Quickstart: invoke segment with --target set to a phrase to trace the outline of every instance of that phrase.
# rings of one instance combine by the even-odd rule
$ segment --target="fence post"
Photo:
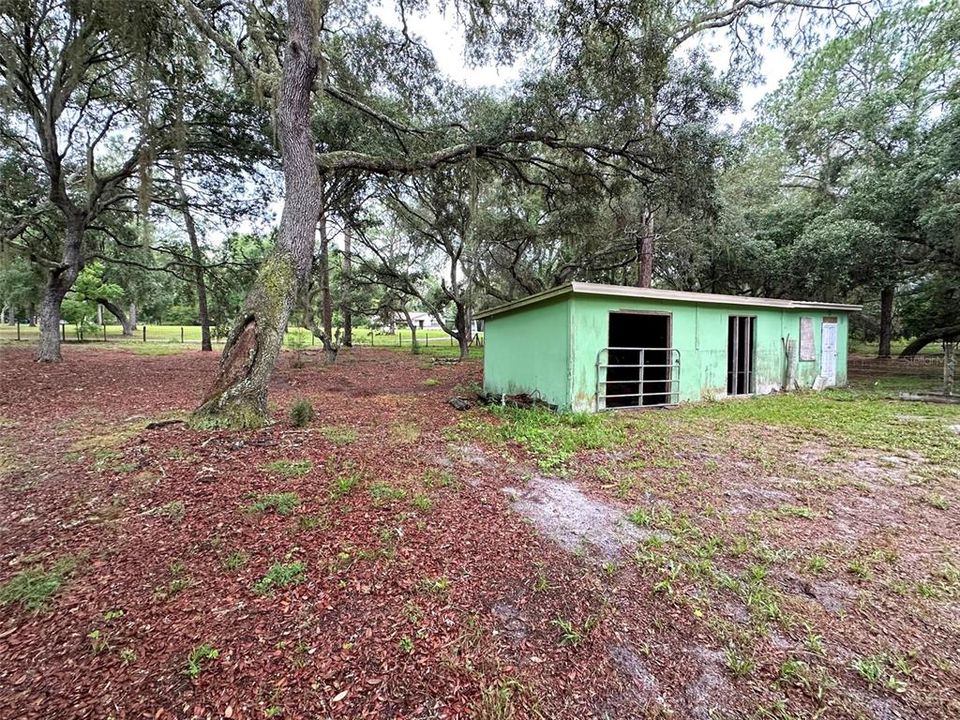
[[[425,346],[429,347],[429,336],[428,332],[424,334],[425,342]]]
[[[65,324],[61,323],[61,333],[62,341],[66,343],[66,334],[65,330],[66,326]]]
[[[400,331],[398,331],[398,345],[401,346],[402,346],[402,332]]]
[[[449,336],[450,340],[450,345],[452,348],[453,344],[453,336],[451,335]]]
[[[21,322],[17,321],[17,340],[19,341],[21,340],[21,336],[20,323]]]
[[[146,343],[147,339],[147,327],[145,323],[142,328],[143,333],[142,331],[143,342]]]
[[[181,326],[181,343],[185,342],[184,341],[184,328],[185,327]]]
[[[103,334],[103,341],[106,342],[107,340],[107,336],[106,325],[104,322],[102,326]]]

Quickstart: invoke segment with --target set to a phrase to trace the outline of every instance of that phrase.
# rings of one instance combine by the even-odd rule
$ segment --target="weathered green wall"
[[[781,338],[787,336],[798,342],[801,316],[813,318],[817,361],[797,363],[797,379],[801,386],[811,387],[820,371],[820,326],[824,315],[838,317],[837,385],[846,384],[847,319],[844,313],[734,305],[730,306],[591,295],[576,295],[572,301],[572,329],[573,352],[571,408],[577,410],[596,409],[597,353],[607,345],[609,313],[619,311],[670,312],[672,317],[672,345],[680,351],[681,361],[679,392],[681,402],[726,397],[727,337],[727,319],[732,315],[756,316],[755,357],[755,385],[757,393],[766,393],[781,388],[785,373],[785,360]]]
[[[562,408],[570,408],[570,318],[571,300],[570,295],[488,318],[484,326],[484,387],[487,392],[511,394],[538,391],[543,399]]]
[[[726,396],[727,320],[730,315],[756,316],[755,386],[758,394],[780,389],[785,376],[785,360],[781,338],[788,336],[798,344],[801,317],[813,318],[816,360],[796,363],[796,378],[802,388],[812,386],[820,371],[822,319],[826,316],[837,317],[838,329],[837,386],[846,384],[847,316],[842,312],[771,308],[761,306],[720,305],[595,295],[567,295],[488,318],[485,322],[484,388],[491,393],[539,392],[544,399],[560,408],[588,411],[596,409],[597,353],[607,346],[609,313],[619,311],[670,312],[672,345],[681,352],[680,401],[693,401]]]

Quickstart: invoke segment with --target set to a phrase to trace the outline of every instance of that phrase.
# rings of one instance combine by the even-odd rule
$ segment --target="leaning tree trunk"
[[[118,321],[122,328],[122,332],[123,336],[132,336],[135,328],[131,323],[130,319],[119,306],[108,299],[104,298],[98,298],[97,301],[100,307],[106,308]],[[102,325],[102,321],[98,323]]]
[[[895,292],[894,286],[889,285],[882,287],[880,301],[880,324],[878,357],[890,357],[893,332],[893,319]]]
[[[131,330],[136,331],[138,322],[137,306],[135,302],[131,302],[129,305],[129,314],[128,312],[130,326]]]
[[[51,272],[42,297],[39,315],[40,325],[40,338],[36,362],[61,362],[61,308],[63,299],[74,283],[83,266],[81,251],[83,232],[83,225],[78,220],[68,219],[64,239],[64,251],[62,263]]]
[[[311,91],[319,68],[319,58],[317,18],[311,0],[287,0],[288,13],[287,38],[276,113],[285,191],[279,234],[274,250],[264,262],[243,307],[228,336],[215,382],[197,412],[218,416],[231,425],[259,425],[267,418],[267,386],[282,346],[283,334],[301,287],[309,275],[314,251],[314,237],[320,210],[320,181],[316,156],[316,143],[311,126]]]

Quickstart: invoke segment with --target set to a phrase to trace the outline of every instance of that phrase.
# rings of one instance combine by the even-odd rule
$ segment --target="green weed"
[[[270,566],[266,575],[255,583],[252,589],[255,594],[263,595],[273,591],[274,589],[286,587],[301,583],[306,580],[305,567],[304,562],[294,562],[289,564],[277,563]]]
[[[60,590],[63,585],[76,569],[77,561],[73,556],[65,556],[57,561],[49,570],[40,566],[23,569],[0,587],[0,606],[6,606],[16,603],[31,611],[40,612],[48,608],[51,600]]]
[[[208,644],[202,644],[192,650],[188,657],[186,667],[183,673],[192,679],[196,679],[202,672],[205,664],[219,657],[219,651],[215,648]]]
[[[273,511],[280,515],[288,515],[295,511],[301,504],[301,498],[297,493],[289,492],[283,492],[256,496],[256,500],[252,503],[244,508],[244,511],[250,513],[261,513],[269,511]]]
[[[305,475],[311,471],[313,465],[311,460],[294,460],[284,459],[271,462],[263,466],[264,471],[286,477],[296,477]]]

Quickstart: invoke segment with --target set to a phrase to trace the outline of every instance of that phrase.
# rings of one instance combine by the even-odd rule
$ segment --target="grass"
[[[545,409],[519,409],[507,407],[493,407],[489,411],[495,419],[495,423],[487,422],[482,415],[472,414],[461,420],[460,428],[470,435],[492,442],[516,442],[526,448],[534,457],[542,470],[549,471],[563,469],[577,452],[588,449],[604,449],[616,447],[623,443],[626,436],[622,425],[602,415],[583,413],[555,413]]]
[[[73,556],[65,556],[57,561],[51,568],[45,569],[41,566],[23,569],[0,587],[0,605],[5,607],[17,603],[26,609],[35,612],[41,612],[48,609],[53,598],[76,569],[77,561]]]
[[[203,644],[194,648],[188,657],[184,674],[193,679],[197,679],[203,670],[205,665],[219,657],[219,650],[208,644]]]
[[[183,501],[175,500],[160,506],[149,509],[144,514],[149,516],[162,517],[175,524],[181,523],[184,519],[186,515],[186,509]]]
[[[243,567],[247,563],[248,559],[247,555],[241,551],[235,551],[222,560],[221,565],[223,569],[229,572],[235,571]]]
[[[259,513],[273,511],[280,515],[288,515],[295,511],[301,504],[301,498],[297,493],[289,492],[278,493],[255,496],[256,500],[252,503],[244,508],[244,512]]]
[[[309,473],[313,466],[312,461],[308,460],[299,460],[281,459],[266,464],[262,468],[267,472],[285,477],[297,477],[305,475]]]
[[[356,441],[358,437],[357,431],[352,428],[340,426],[325,426],[320,428],[320,432],[323,437],[333,444],[341,446],[350,444]]]
[[[680,408],[680,418],[710,420],[728,424],[769,425],[799,428],[821,437],[863,448],[891,452],[916,452],[930,462],[956,466],[960,457],[960,436],[948,430],[946,422],[912,422],[902,416],[911,412],[913,407],[881,397],[874,393],[838,389],[818,393],[804,392],[749,398],[748,400],[698,404]],[[930,419],[960,421],[960,408],[946,405],[923,405],[922,414]]]
[[[370,485],[369,493],[372,501],[375,506],[381,506],[389,504],[402,499],[406,496],[406,491],[402,488],[396,487],[384,482],[377,482]]]
[[[329,489],[330,498],[336,500],[342,498],[350,494],[363,480],[363,473],[348,464],[338,471],[336,476],[331,483]]]
[[[288,587],[306,581],[305,564],[301,562],[277,563],[270,566],[266,574],[253,585],[253,593],[260,595],[267,594],[278,588]]]

